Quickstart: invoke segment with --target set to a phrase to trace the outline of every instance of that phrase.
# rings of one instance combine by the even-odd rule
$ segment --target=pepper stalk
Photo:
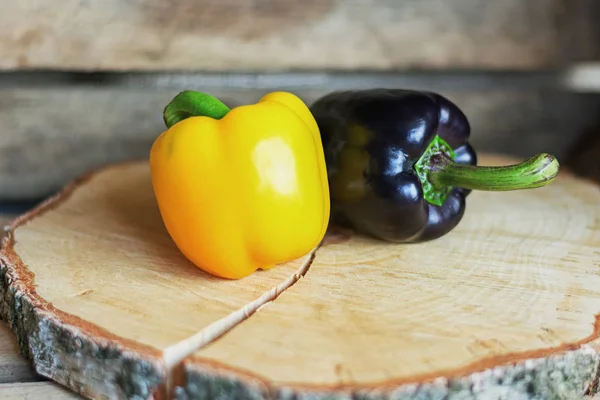
[[[231,110],[226,105],[216,98],[208,94],[195,91],[187,90],[176,95],[166,107],[163,112],[163,119],[168,129],[169,128],[184,119],[194,116],[206,116],[217,120],[222,118]]]
[[[415,169],[422,183],[425,199],[432,204],[441,206],[452,189],[456,187],[466,189],[488,191],[507,191],[538,188],[547,185],[555,179],[559,170],[559,162],[552,154],[542,153],[529,158],[518,164],[502,166],[475,166],[456,163],[454,151],[444,140],[436,136],[422,156],[415,165]]]

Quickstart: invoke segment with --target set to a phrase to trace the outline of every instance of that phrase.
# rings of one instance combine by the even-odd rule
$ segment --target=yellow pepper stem
[[[217,119],[223,118],[230,110],[226,105],[216,98],[210,95],[200,92],[188,90],[182,92],[175,96],[165,108],[163,112],[163,120],[168,128],[183,120],[192,116],[205,116]]]

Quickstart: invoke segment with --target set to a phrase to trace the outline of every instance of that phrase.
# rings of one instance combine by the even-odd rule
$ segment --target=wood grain
[[[0,316],[9,322],[19,341],[22,352],[32,359],[37,372],[89,397],[111,399],[153,395],[161,397],[170,362],[178,362],[179,352],[204,341],[204,335],[195,340],[194,335],[205,328],[217,335],[230,321],[218,322],[229,315],[234,322],[252,313],[252,302],[265,296],[277,296],[279,285],[303,267],[304,258],[255,275],[244,281],[227,281],[208,276],[185,259],[174,245],[163,226],[153,194],[148,165],[143,162],[109,168],[78,181],[37,209],[15,221],[6,237],[0,258]],[[84,184],[83,190],[73,190],[78,184]],[[43,216],[29,220],[41,211]]]
[[[600,307],[600,274],[596,268],[600,238],[599,213],[600,189],[595,185],[562,172],[557,181],[547,188],[509,193],[472,193],[464,221],[451,234],[430,243],[394,246],[332,227],[317,253],[236,282],[212,278],[189,264],[178,252],[164,230],[154,201],[147,162],[117,164],[88,174],[39,207],[11,223],[0,254],[0,317],[8,320],[24,355],[29,357],[38,372],[86,397],[101,399],[142,398],[231,398],[251,399],[330,398],[401,399],[442,397],[452,400],[478,396],[482,398],[579,398],[597,392],[600,349],[598,314]],[[481,164],[505,164],[515,160],[484,155]]]
[[[557,67],[576,60],[590,60],[599,58],[600,44],[594,39],[597,35],[598,3],[592,0],[508,0],[493,3],[483,0],[419,1],[371,0],[214,0],[166,2],[155,0],[142,2],[59,0],[50,7],[44,0],[32,0],[25,2],[7,2],[0,17],[0,69],[47,68],[55,69],[160,70],[168,69],[221,70],[339,69],[456,68],[520,68]]]
[[[3,384],[0,384],[0,398],[7,400],[41,399],[50,400],[72,400],[83,399],[80,396],[71,392],[66,389],[49,382],[37,382],[35,383]]]
[[[37,198],[58,190],[69,181],[91,169],[119,161],[147,159],[152,142],[164,128],[160,112],[180,89],[140,88],[88,88],[22,89],[0,91],[0,122],[4,128],[0,136],[0,199]],[[596,112],[600,107],[600,98],[557,91],[529,90],[505,90],[498,88],[489,90],[447,91],[441,92],[458,104],[468,116],[472,127],[472,142],[478,151],[498,152],[525,157],[541,151],[546,151],[562,157],[585,129],[595,122]],[[208,91],[233,105],[253,103],[265,93],[258,82],[249,89],[202,88],[190,84],[189,88]],[[325,84],[324,87],[292,90],[309,103],[332,89]],[[373,84],[386,86],[386,80],[381,80]]]
[[[593,379],[600,358],[597,352],[599,344],[600,274],[597,268],[600,240],[600,192],[596,186],[562,173],[557,181],[544,189],[506,193],[473,193],[469,198],[466,216],[457,229],[437,241],[412,245],[391,245],[344,231],[330,237],[318,251],[307,275],[253,317],[187,360],[186,382],[179,387],[180,393],[192,396],[206,393],[205,384],[218,375],[220,384],[211,386],[210,394],[217,397],[242,384],[248,398],[273,393],[275,398],[290,398],[294,395],[347,398],[360,394],[362,399],[389,396],[394,399],[427,398],[462,399],[476,394],[482,398],[580,398]]]

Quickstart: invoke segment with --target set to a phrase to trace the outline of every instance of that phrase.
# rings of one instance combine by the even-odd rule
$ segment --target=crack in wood
[[[305,256],[305,259],[296,272],[258,298],[246,304],[235,311],[212,323],[195,334],[163,350],[160,356],[164,373],[163,380],[155,389],[154,395],[161,399],[171,397],[174,383],[178,381],[178,375],[183,369],[182,362],[196,351],[221,337],[260,310],[277,299],[280,295],[306,275],[315,257],[317,249],[324,243],[321,242]],[[57,194],[48,198],[35,208],[13,219],[10,224],[6,225],[2,237],[2,258],[0,258],[0,269],[6,273],[9,280],[8,285],[20,287],[26,281],[32,281],[34,277],[13,251],[15,229],[28,223],[31,219],[59,206],[73,194],[79,184],[89,180],[97,171],[93,171],[73,181]],[[74,351],[82,351],[83,340],[95,343],[96,337],[82,338],[80,333],[76,335],[70,332],[68,324],[62,324],[63,331],[52,333],[58,335],[75,335],[68,338],[32,338],[37,342],[60,340],[64,345],[73,347],[78,343]],[[64,376],[55,376],[46,366],[38,364],[40,360],[32,360],[37,372],[69,387],[74,391],[88,396],[93,393],[75,383],[69,385]],[[13,323],[8,323],[19,340],[26,342],[20,343],[21,351],[25,351],[28,358],[37,357],[31,350],[30,329],[23,331]],[[26,296],[20,297],[19,301],[24,303],[14,306],[19,308],[28,307],[30,313],[43,312],[44,308],[37,302],[36,298],[29,298],[29,295],[36,297],[36,293],[30,293]],[[2,315],[3,319],[11,320],[11,315],[18,312],[8,308]],[[71,296],[84,296],[90,294],[95,289],[85,289]],[[131,383],[123,382],[118,384],[121,390],[128,390],[121,385],[127,386]],[[65,318],[66,314],[54,309],[51,305],[47,305],[55,313],[59,313]],[[34,322],[39,330],[42,322],[33,317]],[[38,348],[38,352],[46,353],[49,348]],[[111,351],[111,349],[98,349],[95,351]],[[10,278],[11,272],[16,275],[14,280]],[[14,318],[30,318],[22,315]],[[47,342],[44,346],[54,346]],[[69,360],[61,359],[61,363]],[[10,290],[8,286],[2,289]],[[55,321],[57,326],[62,325]]]
[[[199,349],[213,342],[227,333],[262,308],[275,300],[285,291],[291,287],[303,277],[308,271],[315,257],[319,244],[307,254],[306,259],[296,272],[287,279],[258,298],[224,317],[212,323],[190,337],[166,348],[163,353],[163,359],[169,371],[172,369],[184,359]]]
[[[181,363],[188,357],[192,356],[195,352],[219,339],[278,298],[283,293],[291,287],[307,274],[316,256],[317,251],[323,243],[323,240],[305,256],[306,260],[301,265],[297,271],[287,279],[264,294],[260,297],[251,302],[246,304],[235,311],[205,327],[195,334],[185,339],[180,342],[168,347],[163,352],[163,360],[167,370],[166,390],[169,395],[173,394],[174,387],[173,382],[176,381],[176,375],[180,373]]]

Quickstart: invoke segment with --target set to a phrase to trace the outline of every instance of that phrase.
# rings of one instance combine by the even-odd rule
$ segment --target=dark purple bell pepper
[[[465,213],[465,200],[471,190],[513,190],[540,187],[552,181],[558,172],[558,161],[550,154],[540,154],[516,165],[496,167],[478,167],[476,153],[469,143],[470,126],[466,116],[454,103],[436,93],[394,89],[372,89],[368,90],[333,92],[319,99],[310,107],[320,129],[325,155],[329,180],[332,211],[332,220],[382,239],[394,242],[420,242],[439,238],[457,226]]]

